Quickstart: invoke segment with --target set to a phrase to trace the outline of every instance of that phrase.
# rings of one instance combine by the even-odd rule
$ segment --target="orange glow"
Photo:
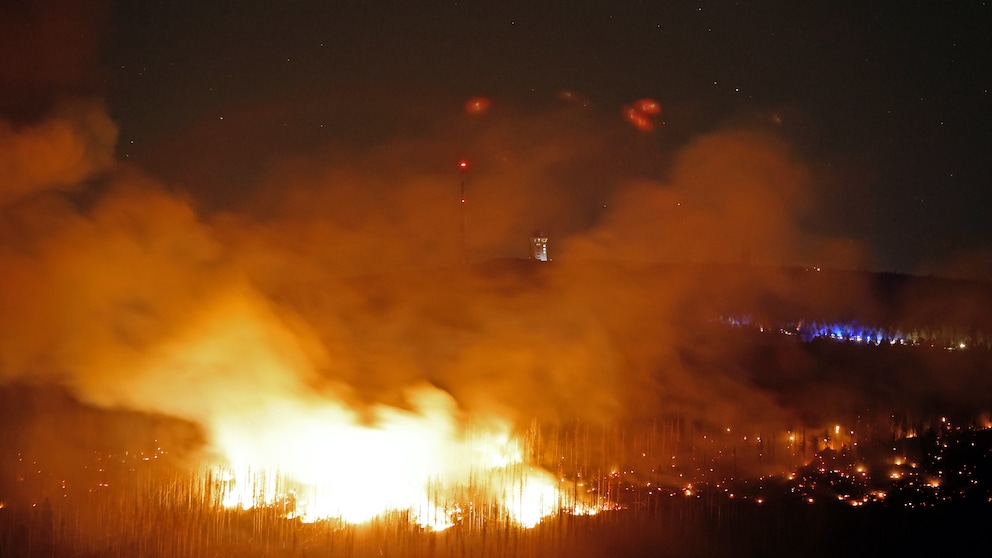
[[[246,509],[278,505],[290,510],[287,515],[309,522],[333,517],[356,525],[391,511],[407,511],[420,526],[440,531],[456,523],[462,510],[474,504],[498,509],[516,524],[528,528],[561,511],[577,514],[595,513],[594,505],[573,500],[573,489],[544,470],[524,463],[520,443],[512,436],[506,423],[460,426],[451,397],[434,387],[422,386],[407,394],[414,411],[379,406],[371,423],[366,425],[346,407],[330,400],[280,404],[277,422],[253,423],[235,417],[216,426],[217,444],[229,463],[217,468],[223,484],[223,506]]]
[[[641,112],[645,114],[654,116],[660,114],[661,110],[660,104],[655,100],[648,98],[638,100],[634,103],[634,107]]]
[[[654,127],[653,117],[657,116],[661,111],[660,105],[654,100],[645,98],[628,105],[622,107],[622,114],[626,120],[640,130],[646,132],[652,131]]]
[[[480,96],[469,99],[465,104],[465,110],[468,114],[477,115],[484,114],[490,106],[491,102],[487,98]]]
[[[653,130],[653,124],[651,120],[641,112],[631,105],[623,108],[623,114],[626,120],[640,130],[646,132]]]

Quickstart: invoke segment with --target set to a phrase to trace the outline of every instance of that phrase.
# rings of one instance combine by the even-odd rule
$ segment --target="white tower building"
[[[530,238],[530,245],[531,257],[536,260],[545,262],[549,261],[547,247],[548,238],[542,232],[537,232]]]

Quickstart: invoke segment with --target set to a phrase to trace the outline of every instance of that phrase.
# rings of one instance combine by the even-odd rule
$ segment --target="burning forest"
[[[560,88],[521,99],[414,83],[290,87],[266,77],[250,95],[185,75],[154,94],[181,98],[188,116],[174,120],[130,95],[145,85],[112,83],[116,95],[105,95],[97,40],[103,15],[69,1],[47,2],[54,20],[28,2],[0,13],[0,46],[23,54],[0,60],[0,311],[0,557],[611,556],[837,555],[949,546],[946,540],[887,537],[894,524],[953,538],[963,548],[976,540],[992,510],[992,351],[992,287],[982,280],[867,271],[878,258],[870,245],[818,220],[820,209],[838,201],[839,169],[814,155],[798,114],[755,106],[717,119],[689,101],[664,103],[643,93],[593,97]],[[122,59],[110,76],[158,71]],[[114,27],[127,28],[141,15],[122,8]],[[963,247],[946,261],[972,263]],[[201,98],[182,89],[191,83],[210,94]],[[234,96],[215,104],[214,89]]]
[[[335,340],[311,328],[306,305],[290,296],[276,303],[242,287],[182,316],[193,324],[144,354],[118,354],[101,362],[106,377],[96,384],[10,379],[4,389],[2,548],[11,555],[196,556],[217,554],[365,556],[387,551],[401,555],[604,555],[624,546],[635,553],[679,532],[693,536],[668,543],[674,555],[726,552],[722,542],[703,543],[707,536],[742,527],[769,509],[839,500],[852,508],[892,506],[897,499],[912,506],[986,505],[990,493],[986,374],[989,348],[973,341],[967,350],[841,338],[802,337],[786,327],[767,331],[756,322],[812,310],[805,302],[767,304],[769,276],[780,293],[817,289],[815,301],[830,294],[815,284],[824,271],[788,272],[743,267],[671,266],[632,270],[596,263],[575,266],[520,260],[430,271],[376,274],[341,281],[317,301],[336,304]],[[939,455],[975,439],[982,449],[952,474]],[[754,287],[750,302],[721,290],[735,278]],[[657,285],[684,285],[675,299],[649,295]],[[762,319],[729,320],[712,311],[714,305]],[[984,338],[983,324],[960,316],[974,338]],[[596,298],[584,298],[589,283],[598,286]],[[344,363],[356,368],[350,378],[339,372]],[[704,288],[703,277],[714,275],[722,280]],[[932,445],[914,445],[916,440],[935,435]],[[829,308],[847,307],[840,294]],[[128,366],[116,373],[116,358]]]

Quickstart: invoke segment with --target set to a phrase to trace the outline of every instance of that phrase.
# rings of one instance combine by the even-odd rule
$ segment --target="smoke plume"
[[[427,102],[435,118],[395,116],[395,133],[364,133],[362,143],[348,143],[349,128],[292,149],[271,144],[262,121],[248,153],[270,153],[231,198],[232,185],[182,171],[213,159],[238,162],[244,156],[233,137],[215,143],[217,152],[175,137],[154,156],[170,153],[178,170],[160,175],[113,159],[116,127],[97,102],[66,102],[33,123],[1,125],[0,277],[0,378],[7,382],[63,385],[86,404],[165,415],[200,425],[209,439],[235,424],[264,425],[292,409],[332,402],[346,415],[375,424],[389,408],[427,414],[423,401],[440,401],[457,419],[506,420],[523,429],[532,419],[548,425],[637,423],[667,417],[706,431],[745,423],[753,432],[781,432],[868,407],[865,386],[823,381],[811,355],[799,350],[756,354],[742,341],[714,337],[709,320],[730,313],[769,314],[783,302],[806,298],[781,266],[854,267],[867,255],[844,239],[828,238],[804,229],[804,218],[816,205],[816,187],[805,160],[776,129],[735,127],[704,132],[681,144],[641,134],[616,117],[571,104],[524,111],[495,102],[484,115],[467,115]],[[855,280],[838,296],[805,308],[842,314],[874,312],[870,286]],[[526,261],[529,236],[537,229],[550,236],[551,264]],[[196,123],[189,132],[225,138],[224,123]],[[715,264],[759,272],[755,278],[694,264]],[[753,362],[772,362],[772,373],[756,378]],[[816,399],[817,386],[829,386],[830,398]],[[778,369],[794,375],[789,382],[773,376]],[[462,156],[470,162],[463,174],[455,166]],[[441,396],[422,396],[424,385]],[[463,183],[467,202],[458,204]]]

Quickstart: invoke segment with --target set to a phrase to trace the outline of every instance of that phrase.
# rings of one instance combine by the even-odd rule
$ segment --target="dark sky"
[[[563,91],[570,91],[587,112],[581,132],[609,138],[605,145],[624,146],[599,158],[572,153],[557,160],[554,176],[519,173],[518,180],[573,180],[568,218],[548,219],[559,238],[595,227],[616,183],[632,180],[669,181],[675,155],[700,137],[728,129],[771,130],[809,170],[808,199],[794,222],[807,233],[857,245],[865,255],[856,265],[878,270],[987,276],[992,270],[989,74],[991,8],[984,2],[799,3],[795,2],[482,2],[164,1],[97,3],[48,0],[9,4],[5,32],[2,75],[10,84],[1,104],[7,121],[19,125],[41,119],[51,102],[70,94],[101,98],[119,129],[115,159],[130,162],[192,196],[201,212],[224,211],[254,198],[274,162],[298,156],[318,160],[330,147],[343,158],[375,152],[367,164],[393,167],[388,145],[430,143],[431,149],[396,148],[392,156],[422,158],[423,169],[437,172],[466,153],[485,163],[481,127],[537,120],[561,110]],[[620,108],[640,98],[654,98],[663,109],[649,133],[625,124]],[[462,103],[477,94],[492,100],[492,109],[466,133]],[[515,155],[527,158],[526,137],[554,144],[556,135],[517,128],[500,136],[504,143],[521,136]],[[492,167],[473,165],[478,181]],[[562,144],[574,137],[574,130],[560,134]]]

